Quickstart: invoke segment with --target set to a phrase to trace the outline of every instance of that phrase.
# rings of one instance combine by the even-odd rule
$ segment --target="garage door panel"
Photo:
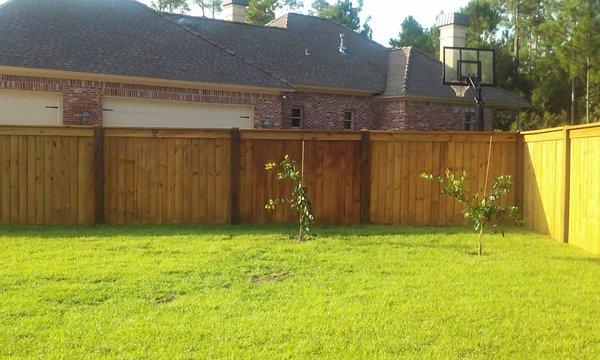
[[[56,94],[31,92],[9,91],[0,90],[0,124],[19,125],[59,125],[61,113],[60,104],[60,95]]]
[[[226,105],[214,104],[159,101],[123,98],[103,98],[103,124],[107,126],[130,127],[161,127],[184,128],[229,128],[234,127],[253,128],[253,108],[249,106]]]

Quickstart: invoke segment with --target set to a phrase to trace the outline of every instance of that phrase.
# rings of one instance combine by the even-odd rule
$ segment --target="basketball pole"
[[[477,105],[478,115],[478,131],[485,131],[484,118],[484,105],[482,95],[482,87],[478,80],[473,78],[469,76],[468,79]]]

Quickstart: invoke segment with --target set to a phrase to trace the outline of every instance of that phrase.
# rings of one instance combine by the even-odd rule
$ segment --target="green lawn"
[[[475,235],[466,229],[411,228],[378,226],[317,229],[321,236],[305,244],[287,240],[288,227],[217,226],[96,227],[0,228],[0,358],[165,358],[362,358],[600,358],[600,258],[544,237],[515,228],[504,237],[494,234],[487,238],[487,254],[481,258],[470,254],[475,250]]]

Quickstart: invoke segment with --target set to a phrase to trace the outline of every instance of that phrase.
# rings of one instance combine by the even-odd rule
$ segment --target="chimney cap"
[[[447,13],[449,14],[444,13],[439,16],[437,20],[436,25],[438,27],[455,24],[464,26],[468,27],[470,24],[470,20],[468,16],[461,13],[455,12],[453,13]]]
[[[222,5],[224,6],[227,5],[234,5],[249,6],[249,4],[248,0],[224,0]]]

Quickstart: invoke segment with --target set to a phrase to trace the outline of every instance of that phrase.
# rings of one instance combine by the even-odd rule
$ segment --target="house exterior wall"
[[[225,104],[252,105],[254,109],[254,117],[257,128],[261,121],[271,124],[269,127],[281,128],[281,99],[279,95],[256,93],[169,87],[164,86],[142,85],[121,83],[38,77],[10,75],[0,74],[0,89],[51,92],[60,93],[62,97],[63,125],[82,125],[82,115],[85,111],[91,115],[90,121],[85,124],[102,124],[102,96],[114,96],[161,100],[186,101]]]
[[[291,92],[284,95],[216,90],[210,90],[83,80],[11,75],[0,74],[0,89],[61,93],[62,97],[63,124],[70,125],[84,124],[82,114],[86,112],[90,115],[86,124],[102,124],[102,96],[114,96],[161,100],[184,101],[225,104],[252,105],[254,109],[255,128],[291,128],[291,111],[295,106],[302,109],[302,129],[323,130],[344,130],[344,112],[350,110],[354,112],[354,130],[366,129],[397,130],[464,130],[465,112],[476,112],[476,105],[417,101],[401,99],[382,100],[366,95],[349,95],[312,92]],[[493,111],[487,107],[485,114],[485,130],[491,130],[493,125]]]
[[[466,113],[472,113],[475,123],[477,118],[477,109],[475,104],[459,104],[398,99],[380,101],[378,107],[380,123],[380,129],[385,130],[432,131],[465,131],[465,117]],[[484,127],[487,132],[493,130],[493,109],[489,108],[484,108]],[[473,126],[472,130],[476,130]]]
[[[291,114],[292,108],[302,108],[302,120],[301,129],[320,130],[344,130],[344,112],[350,110],[354,112],[354,129],[359,130],[363,128],[372,129],[377,129],[377,114],[375,102],[371,96],[365,96],[334,94],[310,92],[296,92],[286,94],[282,107],[282,128],[291,128]]]

